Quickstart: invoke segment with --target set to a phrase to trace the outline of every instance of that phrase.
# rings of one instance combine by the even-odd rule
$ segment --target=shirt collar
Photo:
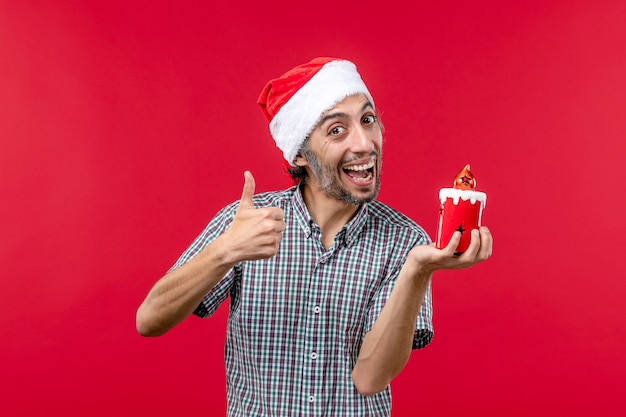
[[[338,234],[348,246],[355,242],[359,234],[362,230],[366,222],[368,215],[368,203],[362,203],[351,220],[342,228]],[[307,208],[304,201],[301,189],[301,185],[293,187],[295,188],[292,199],[296,220],[308,238],[312,235],[314,226],[316,225]]]

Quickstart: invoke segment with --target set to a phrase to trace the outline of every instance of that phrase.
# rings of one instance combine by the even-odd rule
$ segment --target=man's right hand
[[[235,263],[245,260],[269,259],[277,253],[282,237],[282,233],[286,226],[284,219],[284,210],[278,207],[254,208],[253,198],[255,190],[255,181],[253,176],[249,171],[245,171],[244,176],[245,181],[240,202],[231,226],[222,236],[222,243],[226,244],[229,252],[229,256],[233,256]]]
[[[204,297],[225,275],[236,264],[244,260],[255,260],[269,258],[276,254],[282,238],[282,233],[286,226],[284,220],[284,211],[278,207],[255,209],[253,201],[255,182],[251,173],[246,170],[242,196],[231,226],[215,240],[204,248],[198,255],[179,267],[169,272],[155,284],[137,311],[136,323],[138,332],[144,336],[158,336],[164,334],[192,313]]]

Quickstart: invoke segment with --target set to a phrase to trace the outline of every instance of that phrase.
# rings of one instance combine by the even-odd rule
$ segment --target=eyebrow
[[[344,118],[348,116],[346,113],[342,112],[334,112],[336,113],[332,113],[328,114],[321,118],[316,127],[318,127],[322,125],[327,121],[331,119],[338,118]],[[368,107],[372,109],[373,109],[373,106],[369,100],[362,106],[362,107],[360,111],[361,113],[365,111]]]

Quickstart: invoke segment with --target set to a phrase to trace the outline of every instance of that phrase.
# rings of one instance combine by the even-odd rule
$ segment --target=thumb
[[[254,194],[255,190],[255,181],[253,176],[251,172],[245,170],[244,175],[244,185],[240,202],[240,207],[254,208],[253,199]]]

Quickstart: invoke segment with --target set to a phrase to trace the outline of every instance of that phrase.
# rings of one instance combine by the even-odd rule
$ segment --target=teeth
[[[344,167],[345,170],[349,170],[356,171],[366,170],[372,168],[374,165],[374,160],[373,160],[369,162],[369,163],[361,165],[355,165]]]

